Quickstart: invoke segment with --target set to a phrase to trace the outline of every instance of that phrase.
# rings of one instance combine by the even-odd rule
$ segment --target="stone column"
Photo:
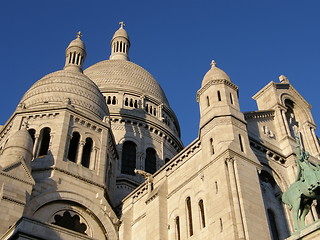
[[[90,160],[90,164],[89,168],[92,170],[97,169],[97,164],[96,166],[97,162],[96,164],[97,161],[98,149],[96,146],[94,146],[91,153],[90,159],[93,159],[91,160]]]
[[[85,141],[81,140],[79,144],[79,148],[77,156],[77,160],[76,163],[80,165],[81,165],[82,156],[83,152],[84,144],[85,146]]]
[[[38,149],[39,145],[38,147],[39,143],[39,134],[35,134],[35,140],[33,148],[33,157],[36,158],[38,153]]]

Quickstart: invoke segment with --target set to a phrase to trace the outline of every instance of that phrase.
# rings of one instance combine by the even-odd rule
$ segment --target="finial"
[[[216,62],[213,60],[212,60],[210,65],[213,67],[216,67]]]
[[[82,35],[83,36],[81,32],[82,31],[79,31],[76,36],[77,38],[81,39]]]
[[[280,82],[283,83],[289,83],[289,81],[287,77],[283,75],[280,75],[279,78]]]
[[[122,21],[119,22],[120,28],[123,28],[125,25],[126,24]]]

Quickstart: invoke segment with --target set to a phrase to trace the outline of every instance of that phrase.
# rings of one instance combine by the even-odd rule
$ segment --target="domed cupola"
[[[129,60],[128,54],[130,46],[130,42],[129,37],[125,29],[123,27],[126,25],[122,22],[119,22],[120,26],[120,27],[114,34],[111,41],[111,51],[110,60]]]
[[[215,61],[213,59],[211,63],[211,68],[205,75],[202,82],[202,87],[206,85],[208,83],[213,80],[226,80],[230,82],[232,82],[231,81],[228,75],[222,70],[215,65],[217,65]]]
[[[25,93],[19,105],[21,108],[38,110],[67,105],[83,112],[102,119],[104,116],[109,115],[108,107],[107,107],[103,96],[95,83],[82,73],[82,67],[86,54],[84,44],[80,38],[82,34],[78,33],[77,38],[71,42],[66,50],[66,62],[64,70],[54,72],[47,75],[32,85],[30,89]]]
[[[66,61],[64,69],[69,70],[75,70],[81,72],[82,72],[82,66],[84,62],[86,55],[85,45],[81,39],[82,34],[80,33],[82,32],[78,32],[76,39],[72,41],[71,42],[67,48],[66,51]]]

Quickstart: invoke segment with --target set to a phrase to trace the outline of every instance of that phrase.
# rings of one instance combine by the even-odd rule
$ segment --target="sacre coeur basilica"
[[[196,97],[200,111],[199,136],[187,146],[182,145],[178,120],[157,80],[146,70],[129,59],[130,39],[122,21],[120,27],[113,35],[110,46],[111,52],[109,59],[94,64],[86,69],[82,68],[87,52],[80,32],[67,48],[64,69],[48,74],[34,83],[22,97],[16,109],[8,120],[0,126],[0,239],[56,239],[163,240],[207,239],[220,240],[249,240],[320,239],[320,207],[315,198],[310,200],[300,193],[297,213],[302,215],[301,204],[308,207],[305,218],[305,227],[296,228],[294,209],[283,202],[282,195],[295,182],[309,182],[308,172],[298,164],[296,132],[300,135],[299,149],[304,153],[309,152],[304,162],[317,169],[320,153],[319,140],[315,133],[316,126],[308,103],[283,75],[268,84],[253,96],[259,109],[241,113],[238,98],[238,87],[213,60],[204,76],[199,76],[200,89],[195,89]],[[308,189],[318,195],[318,182]]]

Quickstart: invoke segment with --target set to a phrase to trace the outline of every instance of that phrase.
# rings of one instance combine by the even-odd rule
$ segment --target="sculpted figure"
[[[309,153],[303,150],[301,145],[300,134],[298,131],[295,131],[296,147],[296,153],[297,171],[298,169],[296,181],[283,193],[282,200],[284,203],[288,205],[289,209],[293,211],[294,229],[299,230],[305,227],[305,217],[308,213],[311,207],[313,200],[320,198],[320,171],[319,165],[314,165],[309,162]]]

